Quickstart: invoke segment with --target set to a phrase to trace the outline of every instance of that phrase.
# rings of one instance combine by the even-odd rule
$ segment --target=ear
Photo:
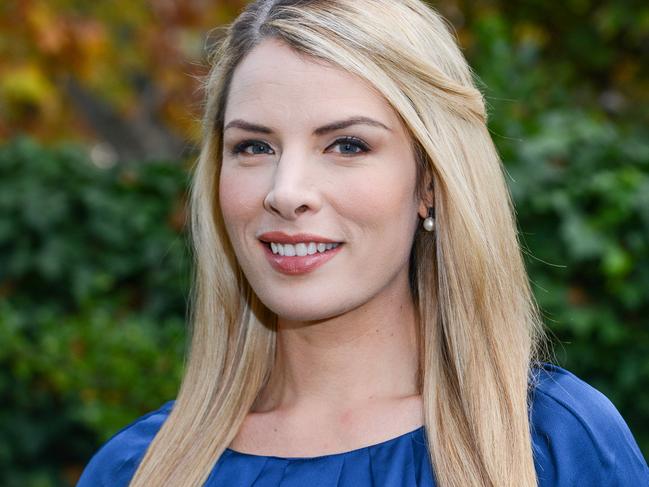
[[[428,216],[428,207],[434,207],[434,196],[433,179],[430,173],[427,171],[426,176],[425,187],[427,188],[425,194],[421,200],[419,205],[418,212],[419,216],[423,219]]]

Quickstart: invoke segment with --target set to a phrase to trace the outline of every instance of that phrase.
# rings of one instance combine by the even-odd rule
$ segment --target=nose
[[[295,220],[302,214],[317,211],[321,206],[321,199],[314,176],[313,171],[309,166],[308,158],[302,154],[284,152],[276,164],[272,185],[264,200],[264,208],[274,214],[288,220]]]

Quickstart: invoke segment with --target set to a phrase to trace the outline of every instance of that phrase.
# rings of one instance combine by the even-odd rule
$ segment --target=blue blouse
[[[586,486],[591,487],[634,487],[649,486],[649,469],[628,427],[612,403],[601,393],[569,372],[557,366],[545,364],[539,370],[538,383],[531,393],[531,425],[535,465],[540,487]],[[256,455],[226,449],[216,463],[204,486],[212,487],[321,487],[411,487],[434,487],[435,483],[426,445],[425,430],[424,426],[380,443],[345,452],[312,457],[287,457]],[[114,435],[92,458],[82,474],[77,487],[127,487],[148,446],[164,422],[173,406],[172,400],[157,410],[143,416]]]

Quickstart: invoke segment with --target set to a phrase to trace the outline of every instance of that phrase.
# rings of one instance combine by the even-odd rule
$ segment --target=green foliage
[[[554,340],[556,360],[607,395],[625,417],[646,457],[649,450],[649,263],[649,127],[639,121],[647,115],[635,106],[613,107],[597,91],[609,92],[607,77],[614,76],[607,62],[597,60],[611,51],[608,38],[597,35],[597,24],[585,22],[558,39],[547,39],[545,44],[534,42],[534,36],[520,36],[521,26],[511,21],[526,9],[519,7],[522,12],[504,14],[488,11],[472,20],[473,45],[467,55],[480,77],[492,117],[488,125],[505,164],[517,214],[521,238],[534,291]],[[614,10],[621,16],[620,25],[625,26],[634,15],[612,4],[597,11]],[[560,55],[551,48],[562,42],[569,42]],[[580,35],[593,45],[587,50],[577,40]],[[622,53],[627,48],[624,37],[617,40]],[[566,25],[558,21],[549,28],[561,30]],[[642,25],[634,25],[633,35],[639,36]],[[562,15],[571,16],[571,10],[560,10]],[[538,33],[527,20],[526,28]],[[644,35],[649,34],[649,24],[644,25]]]
[[[509,165],[523,239],[529,250],[528,268],[535,285],[535,291],[547,322],[562,344],[556,347],[558,360],[603,392],[615,403],[629,423],[644,451],[649,453],[649,431],[646,427],[649,416],[649,331],[647,319],[649,306],[649,147],[643,143],[648,135],[623,129],[591,114],[568,110],[545,113],[537,130],[514,145],[515,161]]]
[[[187,173],[178,164],[161,163],[107,170],[93,168],[81,150],[70,147],[46,149],[24,138],[0,148],[0,308],[0,396],[5,406],[0,411],[0,486],[60,486],[73,484],[90,454],[107,438],[137,416],[175,397],[181,374],[184,334],[185,297],[188,289],[189,256],[181,230],[184,222],[183,202]]]

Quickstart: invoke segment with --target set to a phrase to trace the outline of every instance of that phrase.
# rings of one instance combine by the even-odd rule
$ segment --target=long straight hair
[[[191,302],[191,340],[183,380],[174,407],[148,449],[130,485],[135,487],[202,486],[219,457],[233,440],[269,376],[275,357],[277,318],[257,298],[238,265],[221,216],[218,194],[225,106],[234,70],[246,54],[266,38],[280,39],[297,52],[330,63],[371,83],[388,101],[407,127],[417,154],[418,194],[423,197],[432,181],[436,222],[435,236],[419,228],[414,236],[410,265],[410,285],[418,314],[419,340],[418,389],[423,398],[425,428],[431,461],[439,487],[531,487],[537,485],[530,435],[528,389],[544,333],[522,260],[510,196],[504,178],[502,164],[488,132],[484,99],[447,23],[436,11],[418,0],[259,0],[250,4],[226,30],[211,58],[212,67],[205,83],[206,99],[201,153],[194,169],[190,198],[191,230],[195,261]]]

